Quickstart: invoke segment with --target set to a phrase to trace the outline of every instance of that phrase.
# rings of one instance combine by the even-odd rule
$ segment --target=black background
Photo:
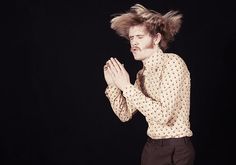
[[[1,89],[2,94],[0,116],[0,135],[1,139],[0,148],[0,164],[30,164],[34,165],[55,164],[71,164],[92,165],[96,164],[115,165],[139,165],[141,152],[146,139],[146,131],[147,125],[143,116],[139,113],[126,123],[120,122],[113,112],[104,93],[106,86],[103,76],[103,65],[110,56],[116,57],[123,63],[130,74],[131,81],[134,82],[136,72],[142,67],[141,63],[134,61],[129,49],[129,45],[127,41],[119,37],[110,28],[111,14],[127,11],[134,3],[141,3],[146,7],[164,13],[172,9],[180,11],[184,15],[182,27],[176,38],[167,51],[177,53],[184,59],[190,70],[192,86],[191,91],[191,127],[194,133],[193,141],[196,151],[196,165],[218,165],[227,164],[234,159],[234,152],[229,150],[234,149],[234,112],[235,108],[234,93],[235,75],[233,66],[235,54],[233,48],[235,43],[236,27],[235,20],[236,8],[232,1],[197,0],[193,1],[183,0],[121,1],[108,1],[103,0],[97,1],[60,0],[56,1],[21,1],[2,2],[1,7]]]

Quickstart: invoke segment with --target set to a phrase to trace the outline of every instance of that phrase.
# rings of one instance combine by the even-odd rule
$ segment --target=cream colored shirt
[[[140,111],[145,117],[148,124],[147,135],[154,139],[175,138],[187,136],[192,136],[192,132],[190,129],[189,113],[190,115],[190,74],[185,63],[178,55],[170,53],[163,53],[160,49],[158,54],[150,57],[145,61],[144,66],[137,74],[137,78],[134,85],[130,85],[126,86],[123,92],[115,86],[107,86],[105,93],[109,100],[114,113],[118,116],[120,120],[124,122],[130,120],[135,111]]]

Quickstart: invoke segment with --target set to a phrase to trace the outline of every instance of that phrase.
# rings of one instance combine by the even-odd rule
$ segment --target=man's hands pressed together
[[[122,64],[115,58],[112,58],[111,56],[110,60],[107,61],[105,66],[104,67],[104,76],[106,81],[108,85],[116,85],[119,89],[123,91],[125,87],[126,86],[131,84],[130,82],[130,78],[128,73]]]

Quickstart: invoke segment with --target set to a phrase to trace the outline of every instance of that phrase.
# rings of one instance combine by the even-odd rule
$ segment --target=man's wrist
[[[115,83],[107,83],[107,86],[116,86]]]
[[[131,85],[131,83],[128,83],[126,84],[122,87],[123,88],[119,90],[124,91],[126,88],[127,87]]]

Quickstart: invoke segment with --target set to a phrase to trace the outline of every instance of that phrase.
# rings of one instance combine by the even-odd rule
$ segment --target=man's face
[[[145,26],[143,25],[136,25],[138,26],[134,26],[130,27],[129,32],[129,37],[130,41],[131,51],[133,54],[135,60],[138,60],[142,61],[146,59],[152,55],[156,50],[154,46],[154,39],[148,32]]]

